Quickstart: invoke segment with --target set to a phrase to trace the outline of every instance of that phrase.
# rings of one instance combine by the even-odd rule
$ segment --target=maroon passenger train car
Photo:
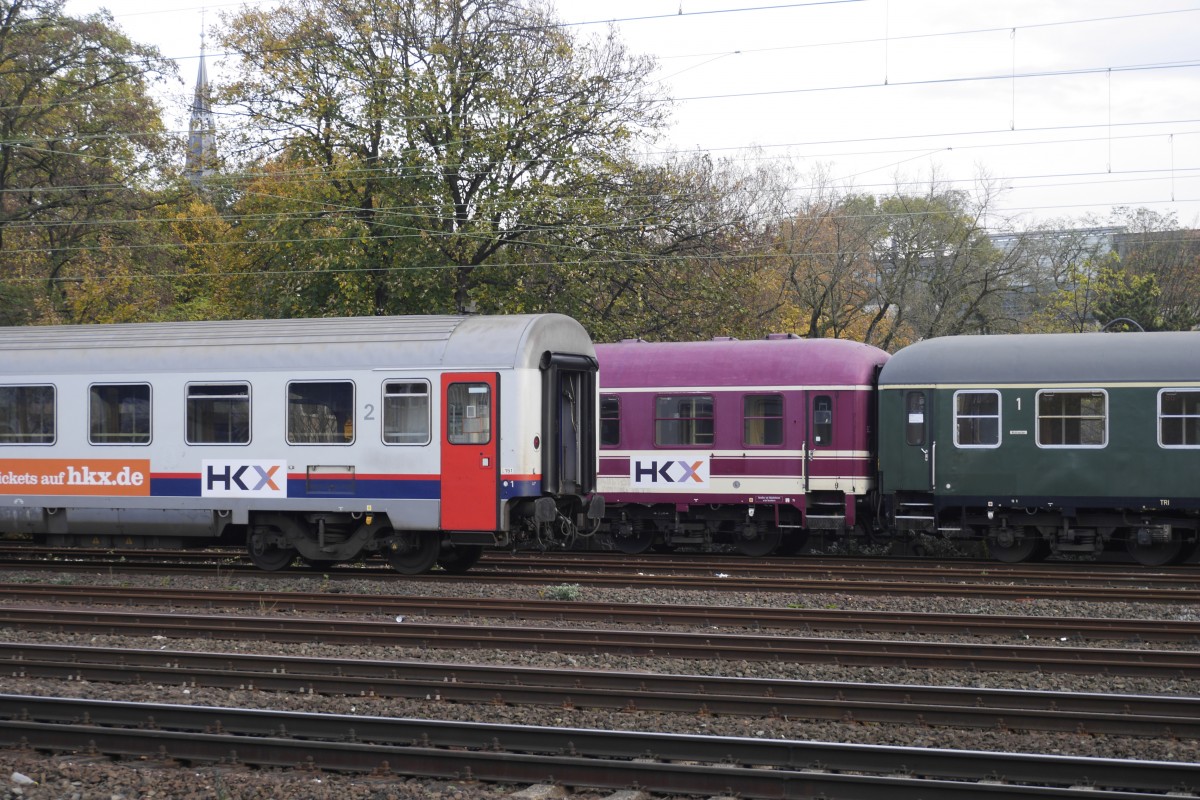
[[[812,529],[844,530],[855,526],[857,501],[874,488],[874,380],[889,354],[872,346],[843,340],[798,338],[793,335],[772,335],[763,340],[719,339],[705,342],[653,343],[638,340],[596,345],[601,387],[601,441],[598,489],[606,498],[609,532],[615,547],[629,554],[684,545],[732,544],[747,556],[796,551]]]

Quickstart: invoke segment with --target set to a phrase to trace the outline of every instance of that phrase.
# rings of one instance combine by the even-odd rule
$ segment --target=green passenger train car
[[[1181,562],[1194,552],[1200,520],[1200,332],[962,336],[931,339],[902,349],[883,366],[879,378],[879,463],[883,521],[896,529],[986,540],[992,556],[1005,561],[1037,560],[1053,553],[1095,554],[1106,548],[1124,548],[1142,565],[1160,565]]]

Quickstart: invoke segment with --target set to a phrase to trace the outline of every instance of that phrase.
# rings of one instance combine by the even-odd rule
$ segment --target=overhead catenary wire
[[[971,148],[980,149],[990,147],[1032,146],[1044,142],[1026,143],[1017,145],[1009,143],[986,144],[982,143],[970,144],[954,144],[954,150],[962,150]],[[1200,10],[1192,8],[1166,11],[1147,12],[1143,14],[1123,15],[1112,17],[1094,18],[1098,20],[1122,19],[1140,16],[1152,16],[1173,13],[1183,13]],[[886,137],[873,137],[873,141],[889,143],[912,140],[913,136],[890,136]],[[752,9],[729,9],[729,11],[740,11],[759,10],[771,8],[788,8],[811,4],[787,4],[778,6],[763,6]],[[1023,25],[1010,29],[1013,30],[1053,25],[1072,24],[1066,21],[1061,22],[1041,23],[1034,25]],[[674,150],[666,150],[647,154],[646,157],[652,157],[674,153],[685,153],[690,151]],[[802,144],[791,143],[785,145],[777,144],[767,145],[774,148],[811,146],[806,143]],[[1143,122],[1131,123],[1116,123],[1119,125],[1123,124],[1136,125],[1175,124],[1179,121],[1173,121],[1158,123],[1147,123]],[[844,139],[840,140],[829,140],[828,144],[839,143],[849,143],[859,141],[869,141],[865,139]],[[1156,69],[1179,68],[1178,64],[1168,66],[1164,65],[1147,65],[1146,69]],[[1041,206],[1018,206],[1009,208],[1009,210],[1026,210],[1044,208]],[[1053,126],[1041,130],[1069,130],[1078,126]],[[944,133],[933,133],[929,134],[918,134],[917,136],[928,138],[937,137],[944,137],[948,135]],[[863,175],[878,171],[882,168],[878,168],[871,170],[865,170],[854,174]],[[760,158],[760,156],[750,155],[743,159],[746,163]],[[984,78],[977,76],[973,78],[955,78],[946,80],[979,80]],[[952,35],[952,33],[940,33],[920,34],[926,36],[937,36]],[[591,24],[598,24],[602,21],[573,23],[578,25]],[[1045,144],[1052,145],[1061,143],[1057,140],[1047,140]],[[967,179],[956,179],[951,183],[958,184],[965,183]],[[972,132],[968,135],[985,135],[992,132]],[[1017,180],[1020,178],[1006,177],[1001,177],[1000,180]],[[1054,207],[1066,209],[1074,206],[1068,205],[1059,205]],[[1111,143],[1115,137],[1111,133],[1111,126],[1108,141]],[[1147,201],[1131,200],[1129,204],[1143,203]],[[1174,155],[1172,150],[1172,178],[1175,170],[1173,162]],[[802,187],[793,187],[792,192],[802,191]],[[840,87],[828,87],[826,91],[835,91]],[[934,153],[939,152],[942,148],[932,149],[928,152]],[[822,157],[819,155],[810,155],[804,156],[809,158]],[[688,101],[690,98],[674,98],[680,101]],[[1171,197],[1175,197],[1174,186],[1172,186]],[[741,151],[745,148],[729,148],[729,150],[736,150]],[[825,46],[820,44],[814,45],[799,45],[802,46]],[[1187,135],[1191,132],[1180,132],[1180,135]],[[1138,134],[1144,136],[1157,135],[1155,134]],[[869,184],[874,187],[884,184]],[[1010,30],[1008,27],[996,30]],[[1009,78],[1014,79],[1014,75],[1010,73]],[[1049,183],[1050,186],[1063,184]],[[874,153],[871,151],[865,151],[869,155]],[[1071,74],[1070,70],[1062,74]],[[876,151],[880,153],[889,151]],[[1083,127],[1094,127],[1092,126],[1079,126]],[[898,39],[901,37],[892,37]]]
[[[312,244],[362,240],[361,235],[273,238],[259,237],[251,241],[243,240],[189,243],[171,242],[115,246],[120,250],[186,249],[192,247],[210,247],[234,249],[272,245]],[[605,248],[593,251],[588,259],[541,262],[519,262],[524,266],[569,266],[573,264],[594,264],[599,257],[617,264],[627,257],[631,263],[653,260],[666,262],[708,257],[693,253],[672,254],[630,253]],[[486,241],[491,238],[486,232],[450,231],[389,222],[385,218],[377,225],[403,232],[373,237],[377,239],[394,240],[417,238],[423,240],[456,237]],[[758,257],[772,259],[781,257],[796,258],[836,255],[832,252],[782,253],[772,250],[754,250],[748,253],[741,252],[713,254],[710,258],[739,260]],[[576,232],[632,229],[639,226],[633,224],[624,225],[576,226]],[[544,250],[563,250],[574,254],[577,250],[573,245],[561,245],[551,242],[537,242],[534,247]],[[838,213],[818,216],[825,221],[842,221],[873,216]],[[936,211],[896,213],[889,212],[883,215],[894,220],[941,213]],[[351,206],[333,207],[325,202],[309,201],[314,205],[321,205],[323,212],[351,212],[359,210]],[[67,246],[55,248],[59,253],[84,252],[95,249],[89,246]],[[1062,232],[1026,231],[1015,235],[1037,237],[1058,236]],[[403,268],[407,270],[457,268],[462,264]],[[540,229],[549,231],[558,230],[558,226],[529,225],[531,233]],[[42,248],[8,250],[11,254],[41,252]],[[1181,231],[1177,236],[1177,241],[1194,241],[1195,237]]]

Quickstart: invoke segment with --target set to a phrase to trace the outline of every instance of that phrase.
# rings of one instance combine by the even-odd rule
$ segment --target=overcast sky
[[[1003,189],[996,209],[1024,223],[1107,215],[1114,206],[1145,207],[1162,214],[1176,214],[1181,225],[1200,228],[1200,0],[830,0],[804,3],[734,0],[554,0],[560,17],[580,36],[603,35],[610,20],[632,51],[655,55],[666,94],[673,98],[673,128],[651,150],[704,150],[728,159],[780,159],[800,171],[796,192],[805,192],[811,171],[821,165],[839,184],[882,193],[901,181],[917,192],[935,173],[945,184],[970,190],[983,174]],[[172,96],[171,122],[183,124],[196,69],[203,17],[210,26],[220,13],[236,10],[242,3],[197,4],[194,0],[68,0],[67,13],[81,14],[105,5],[133,40],[158,46],[164,55],[178,60],[185,83]],[[209,43],[209,74],[220,70],[220,56]]]

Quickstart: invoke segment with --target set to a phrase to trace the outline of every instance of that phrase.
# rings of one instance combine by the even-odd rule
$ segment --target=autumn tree
[[[1081,332],[1094,331],[1118,320],[1129,320],[1133,324],[1121,322],[1117,330],[1135,329],[1158,330],[1161,326],[1158,308],[1160,293],[1153,275],[1136,275],[1125,270],[1114,252],[1073,264],[1062,277],[1061,286],[1048,294],[1038,312],[1031,316],[1026,327],[1028,332]]]
[[[809,337],[864,338],[875,296],[869,283],[874,273],[871,255],[875,248],[875,241],[882,231],[881,219],[873,198],[847,191],[843,193],[830,186],[823,169],[814,173],[813,190],[799,202],[799,208],[779,225],[777,242],[783,294],[787,307],[792,310],[795,330]]]
[[[1015,331],[1016,319],[1005,302],[1025,281],[1023,268],[1026,263],[1019,249],[1002,250],[994,245],[983,223],[991,198],[988,190],[975,197],[964,191],[941,189],[932,180],[928,191],[920,195],[897,192],[878,201],[873,211],[878,215],[879,235],[873,239],[872,273],[867,282],[872,292],[872,314],[864,340],[890,350],[914,340],[949,335]]]
[[[1014,296],[1014,304],[1020,319],[1020,331],[1029,333],[1078,332],[1094,329],[1094,320],[1096,297],[1095,273],[1111,256],[1111,229],[1093,221],[1078,221],[1059,219],[1044,221],[1012,234],[1011,239],[1020,249],[1026,262],[1024,290]]]
[[[11,0],[0,6],[0,214],[0,315],[7,324],[36,321],[111,321],[141,317],[169,302],[169,278],[164,285],[161,253],[154,247],[155,235],[146,222],[161,201],[151,190],[161,181],[170,151],[159,108],[149,95],[150,84],[175,70],[154,48],[134,44],[117,29],[107,11],[78,18],[64,14],[64,0]]]
[[[609,174],[609,187],[573,205],[580,217],[574,225],[556,229],[521,252],[536,260],[520,276],[527,295],[544,303],[538,310],[560,310],[578,317],[600,341],[636,336],[659,340],[710,338],[717,335],[757,336],[774,329],[773,316],[779,304],[771,280],[770,224],[783,213],[786,185],[779,175],[754,160],[717,160],[702,152],[633,163]]]
[[[1144,208],[1132,209],[1123,207],[1114,209],[1113,220],[1124,229],[1116,238],[1116,247],[1123,268],[1133,276],[1153,278],[1157,291],[1154,316],[1164,328],[1172,330],[1188,330],[1200,324],[1200,231],[1181,229],[1174,214],[1161,214]]]
[[[512,261],[510,250],[577,222],[576,204],[599,195],[637,136],[662,126],[663,105],[644,88],[652,62],[629,54],[613,34],[586,42],[558,24],[547,6],[512,0],[291,0],[268,10],[243,10],[226,19],[219,34],[223,46],[239,53],[241,73],[220,91],[218,99],[245,115],[243,162],[263,175],[249,184],[237,210],[261,215],[266,224],[253,234],[255,267],[287,287],[280,312],[318,314],[472,310],[488,291],[482,268]]]

